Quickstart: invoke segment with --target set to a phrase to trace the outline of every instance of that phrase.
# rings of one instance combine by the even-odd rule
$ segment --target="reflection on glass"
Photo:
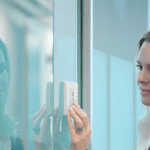
[[[22,148],[23,150],[23,145],[21,140],[17,134],[15,133],[14,129],[15,123],[5,112],[5,107],[8,93],[10,80],[10,68],[9,57],[8,52],[6,46],[2,40],[0,40],[0,149],[6,149],[4,148],[11,149],[15,149],[17,148],[21,150]],[[18,143],[20,143],[16,145],[18,146],[15,146],[17,142]]]
[[[24,1],[12,0],[8,6],[8,1],[4,1],[2,0],[0,4],[0,50],[0,149],[8,149],[19,150],[23,149],[30,150],[38,149],[46,150],[53,149],[53,116],[49,116],[47,113],[47,109],[49,109],[46,104],[46,87],[48,82],[53,83],[53,66],[52,62],[53,58],[53,7],[52,1],[38,1],[34,3],[28,1]]]

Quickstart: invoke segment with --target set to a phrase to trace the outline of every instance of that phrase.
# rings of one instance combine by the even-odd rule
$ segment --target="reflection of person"
[[[5,106],[8,93],[9,89],[10,79],[10,61],[7,48],[3,41],[0,38],[0,150],[5,149],[22,150],[24,149],[23,142],[25,142],[20,139],[22,131],[19,130],[21,130],[18,122],[16,124],[5,112]],[[50,148],[51,147],[50,142],[52,141],[50,131],[50,127],[49,129],[50,124],[50,120],[46,113],[46,107],[44,106],[43,108],[38,111],[38,112],[31,116],[31,123],[34,128],[38,128],[43,117],[44,117],[44,119],[40,133],[38,130],[38,132],[34,130],[31,131],[34,141],[36,150],[46,150]],[[15,120],[17,119],[15,118],[14,118]]]
[[[34,143],[36,150],[51,150],[52,148],[52,136],[50,130],[50,119],[48,115],[47,116],[46,106],[45,104],[42,108],[30,117],[32,129],[31,131],[34,142]],[[40,124],[43,118],[44,118],[41,129],[40,128]]]
[[[21,139],[17,135],[14,130],[15,123],[5,112],[5,106],[8,93],[9,89],[10,77],[10,68],[9,57],[8,52],[6,46],[2,40],[0,38],[0,149],[9,149],[18,150],[22,150],[24,149],[23,146]]]

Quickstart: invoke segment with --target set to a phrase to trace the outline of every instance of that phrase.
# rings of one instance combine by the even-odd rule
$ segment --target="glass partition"
[[[53,112],[50,105],[51,103],[53,95],[52,89],[48,85],[53,84],[53,1],[40,0],[34,1],[6,0],[2,0],[0,3],[0,62],[1,69],[0,76],[0,88],[1,92],[0,103],[0,111],[1,109],[0,118],[0,141],[3,148],[4,147],[21,150],[24,146],[24,149],[29,150],[33,150],[38,147],[53,149],[53,115],[50,115],[50,110]],[[46,107],[49,111],[46,114]],[[46,92],[49,90],[51,92]],[[44,104],[48,103],[48,105]]]
[[[80,90],[80,83],[81,85],[80,76],[80,72],[81,74],[80,67],[81,63],[80,58],[80,41],[76,39],[78,39],[80,35],[79,28],[80,22],[78,14],[80,11],[79,6],[81,1],[77,0],[72,0],[70,1],[66,0],[60,1],[62,0],[55,0],[54,3],[54,146],[55,144],[54,149],[57,150],[67,150],[69,149],[70,141],[70,136],[68,124],[67,119],[67,115],[66,115],[61,111],[62,109],[62,104],[64,100],[64,81],[78,83],[78,101],[79,105],[81,104],[80,97],[81,97]]]
[[[148,31],[149,27],[149,8],[148,1],[124,0],[108,0],[102,1],[98,0],[94,0],[93,7],[93,75],[93,120],[92,137],[93,149],[122,150],[137,150],[139,138],[138,127],[139,120],[145,116],[147,112],[146,111],[147,108],[141,102],[140,93],[135,74],[135,67],[136,67],[134,62],[137,48],[138,41],[142,35]],[[139,144],[145,144],[143,139],[143,143]]]

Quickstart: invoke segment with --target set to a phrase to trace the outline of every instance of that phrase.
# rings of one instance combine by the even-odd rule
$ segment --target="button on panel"
[[[64,82],[64,97],[63,106],[63,110],[62,108],[63,112],[61,112],[65,115],[68,115],[66,114],[70,111],[68,110],[70,106],[71,107],[74,103],[75,101],[78,105],[78,83],[71,82],[65,81]]]
[[[70,102],[70,106],[73,105],[76,100],[76,90],[75,89],[71,89],[70,92],[70,97],[71,101]]]

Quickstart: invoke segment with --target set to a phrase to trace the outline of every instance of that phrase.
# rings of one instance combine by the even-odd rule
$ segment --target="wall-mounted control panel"
[[[75,101],[78,105],[78,83],[65,81],[63,83],[64,88],[64,92],[63,96],[64,94],[63,109],[63,115],[67,115],[69,111],[69,107],[74,104]]]

